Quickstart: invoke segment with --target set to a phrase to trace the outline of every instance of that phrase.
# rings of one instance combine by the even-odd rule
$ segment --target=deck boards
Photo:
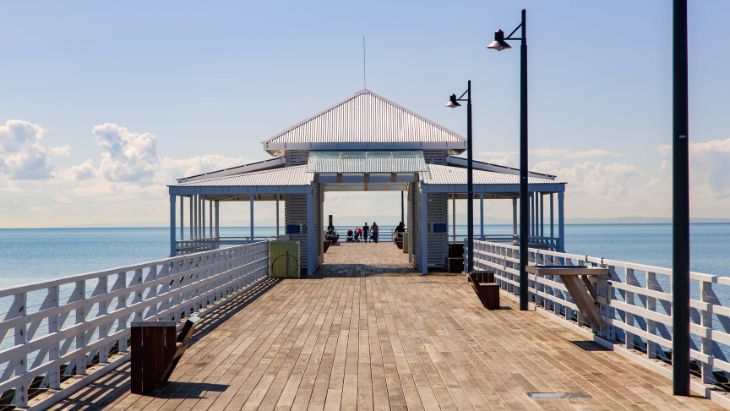
[[[503,298],[504,310],[486,311],[464,278],[458,275],[418,275],[409,268],[406,257],[392,244],[347,244],[330,248],[319,278],[281,281],[257,297],[229,302],[228,313],[220,312],[217,325],[200,334],[183,357],[166,388],[151,397],[129,394],[128,363],[57,405],[55,409],[81,409],[105,406],[117,409],[362,409],[606,409],[720,409],[707,399],[672,397],[670,381],[609,351],[585,349],[585,338],[535,312],[520,312],[510,298]],[[527,392],[586,392],[590,398],[533,400],[527,396]]]

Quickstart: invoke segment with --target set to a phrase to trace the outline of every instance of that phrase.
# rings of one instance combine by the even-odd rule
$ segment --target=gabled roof
[[[264,149],[274,155],[280,155],[283,150],[351,150],[426,149],[449,150],[455,154],[466,150],[466,141],[462,136],[366,89],[359,92],[343,101],[287,129],[263,142]]]

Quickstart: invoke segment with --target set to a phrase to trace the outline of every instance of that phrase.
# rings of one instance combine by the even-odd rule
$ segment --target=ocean
[[[165,258],[169,252],[169,230],[165,228],[55,228],[51,229],[0,229],[0,288],[4,288],[58,277],[95,271]],[[566,252],[667,267],[671,267],[671,224],[568,224],[566,228]],[[691,270],[711,274],[730,276],[730,223],[710,224],[702,223],[691,226]],[[247,236],[249,231],[244,227],[227,227],[221,229],[221,236]],[[486,226],[486,234],[511,234],[511,225]],[[274,227],[256,227],[255,236],[274,235]],[[466,233],[466,226],[457,226],[457,234]],[[381,226],[381,232],[391,231],[392,227]]]

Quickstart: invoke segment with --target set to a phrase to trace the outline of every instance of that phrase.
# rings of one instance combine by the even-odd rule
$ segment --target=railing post
[[[77,357],[75,373],[77,375],[82,375],[86,374],[86,356],[84,353],[84,349],[86,346],[86,331],[81,330],[76,336],[76,348],[81,350],[81,354]],[[86,287],[85,280],[81,280],[76,282],[74,290],[71,297],[69,298],[69,302],[81,301],[85,300],[85,291]],[[86,310],[87,308],[85,304],[82,304],[75,309],[75,325],[83,324],[86,320]]]
[[[646,290],[656,290],[655,284],[658,284],[656,273],[648,271],[646,274]],[[658,347],[656,343],[647,340],[647,357],[652,359],[656,358]],[[647,296],[646,299],[647,308],[649,311],[656,312],[656,297]],[[656,322],[648,318],[647,319],[647,332],[652,335],[655,335],[656,331]]]
[[[60,298],[58,285],[48,287],[47,292],[47,297],[42,308],[47,309],[58,308]],[[60,364],[54,364],[48,373],[48,387],[55,390],[60,389]],[[59,314],[49,314],[48,319],[48,333],[51,334],[57,333],[60,329],[59,318]],[[59,342],[57,341],[52,343],[49,348],[48,355],[49,362],[54,362],[60,357]]]
[[[705,281],[701,281],[701,301],[707,304],[707,310],[701,312],[701,326],[713,329],[713,323],[712,319],[713,315],[713,305],[715,302],[714,293],[712,289],[712,283]],[[706,362],[702,362],[701,367],[701,372],[702,382],[705,384],[711,384],[714,380],[712,366]],[[701,342],[702,353],[711,358],[714,356],[713,343],[712,339],[708,338],[702,337]]]
[[[625,333],[625,345],[628,350],[633,350],[635,345],[634,336],[630,331],[626,330]],[[634,270],[630,268],[626,268],[624,283],[631,285],[635,285],[633,280],[635,277]],[[634,297],[634,293],[629,291],[625,291],[625,303],[628,305],[634,306],[635,301]],[[635,322],[634,314],[627,311],[625,313],[625,323],[630,326],[634,326]]]

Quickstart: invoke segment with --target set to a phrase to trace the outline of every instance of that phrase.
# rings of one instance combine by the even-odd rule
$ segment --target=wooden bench
[[[468,275],[468,279],[484,307],[490,310],[495,310],[500,308],[500,293],[499,295],[500,286],[496,284],[493,272],[472,271]]]
[[[132,323],[131,328],[131,392],[137,394],[148,394],[167,382],[183,354],[189,346],[198,317],[189,317],[178,335],[176,331],[177,322],[171,321],[162,322],[150,321],[137,321]]]

